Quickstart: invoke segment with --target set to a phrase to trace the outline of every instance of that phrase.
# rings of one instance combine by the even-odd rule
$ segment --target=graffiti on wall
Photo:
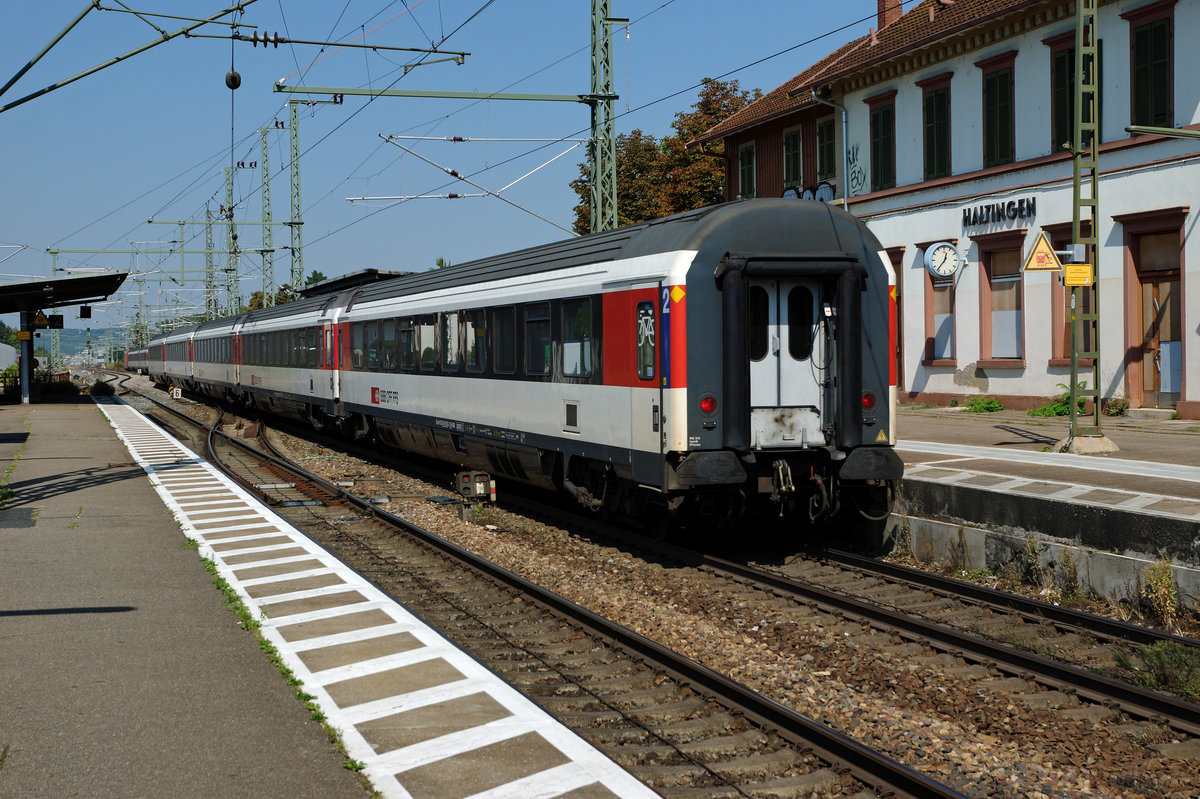
[[[859,144],[854,144],[849,149],[847,154],[849,183],[849,196],[855,196],[867,192],[867,176],[859,161]]]

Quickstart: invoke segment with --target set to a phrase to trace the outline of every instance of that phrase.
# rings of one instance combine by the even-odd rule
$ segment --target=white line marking
[[[904,440],[897,442],[896,450],[918,452],[1047,466],[1063,467],[1106,472],[1118,471],[1123,474],[1169,479],[1200,483],[1200,467],[1149,462],[1126,459],[1048,452],[1008,451],[993,447],[983,447]]]

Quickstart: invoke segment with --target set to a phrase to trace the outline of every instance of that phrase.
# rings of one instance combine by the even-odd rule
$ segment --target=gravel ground
[[[712,579],[689,568],[665,567],[500,509],[488,509],[472,523],[460,521],[456,507],[431,504],[424,497],[450,494],[449,485],[435,486],[303,441],[288,438],[289,455],[328,480],[355,480],[354,492],[369,496],[409,497],[388,503],[387,509],[560,594],[893,756],[972,797],[1200,797],[1197,762],[1161,756],[1155,747],[1178,739],[1152,725],[1108,725],[1068,719],[1052,709],[1030,709],[1008,694],[982,688],[977,680],[958,678],[936,657],[923,664],[898,642],[822,615],[798,622],[795,612],[784,613],[770,596],[714,586]]]

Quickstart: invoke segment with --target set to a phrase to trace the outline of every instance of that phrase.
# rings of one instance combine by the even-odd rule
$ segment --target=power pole
[[[1073,207],[1072,238],[1091,259],[1091,285],[1070,287],[1071,349],[1070,393],[1070,434],[1067,450],[1089,452],[1112,451],[1116,448],[1101,431],[1102,393],[1100,386],[1099,269],[1099,181],[1098,157],[1099,135],[1097,17],[1097,0],[1076,0],[1075,77],[1075,127],[1073,139]],[[1080,424],[1077,402],[1082,398],[1092,398],[1092,418],[1089,424]],[[1080,359],[1091,359],[1091,378],[1086,389],[1079,386]],[[1086,208],[1090,227],[1085,232],[1083,215]],[[1079,341],[1081,328],[1088,332],[1084,342]],[[1084,297],[1090,298],[1090,307],[1081,308]]]
[[[273,306],[275,292],[273,240],[269,161],[269,141],[268,136],[269,128],[261,127],[261,159],[260,163],[262,180],[262,219],[263,225],[262,242],[262,250],[264,277],[264,307]]]
[[[212,223],[213,219],[211,210],[206,207],[205,216],[206,216],[205,229],[206,236],[205,243],[205,314],[206,320],[212,320],[218,318],[219,312],[216,290]]]
[[[573,95],[493,92],[461,92],[340,87],[290,86],[279,83],[274,84],[274,92],[305,94],[332,95],[338,103],[346,96],[390,97],[575,102],[591,105],[591,143],[589,149],[589,166],[591,177],[591,231],[596,232],[615,228],[617,223],[616,192],[614,102],[618,97],[613,91],[611,39],[611,25],[628,23],[629,19],[609,17],[609,0],[592,0],[591,50],[592,54],[591,93]],[[297,280],[296,261],[299,243],[299,184],[298,169],[299,151],[296,128],[296,102],[291,100],[291,124],[293,132],[293,281]]]
[[[304,271],[302,249],[302,211],[300,185],[300,149],[298,133],[298,105],[303,101],[291,100],[289,104],[290,153],[291,157],[290,171],[291,183],[291,219],[289,223],[291,230],[291,279],[293,290],[297,290],[304,285]]]
[[[234,315],[241,311],[237,269],[238,261],[236,223],[234,217],[232,176],[234,167],[225,167],[226,183],[226,202],[222,212],[227,221],[226,232],[227,265],[226,272],[227,306],[227,314]]]
[[[590,231],[595,232],[615,229],[617,225],[615,124],[611,37],[611,24],[629,21],[613,19],[609,15],[609,0],[592,0],[591,41],[591,137],[589,145],[589,156],[591,173],[590,192]]]

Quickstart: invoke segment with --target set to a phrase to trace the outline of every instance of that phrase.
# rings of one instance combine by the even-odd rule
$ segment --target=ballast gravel
[[[1181,738],[1152,724],[1133,724],[1127,719],[1093,721],[1067,717],[1054,707],[1033,707],[1007,691],[989,689],[966,669],[960,674],[926,649],[814,611],[796,611],[772,596],[725,583],[693,569],[655,564],[556,527],[491,507],[469,522],[460,520],[457,505],[437,505],[426,497],[449,495],[449,481],[439,487],[293,437],[272,435],[290,457],[327,480],[355,482],[351,490],[364,496],[393,498],[383,507],[583,606],[620,623],[939,780],[967,796],[1036,799],[1113,796],[1182,799],[1200,796],[1200,755],[1164,757]]]

